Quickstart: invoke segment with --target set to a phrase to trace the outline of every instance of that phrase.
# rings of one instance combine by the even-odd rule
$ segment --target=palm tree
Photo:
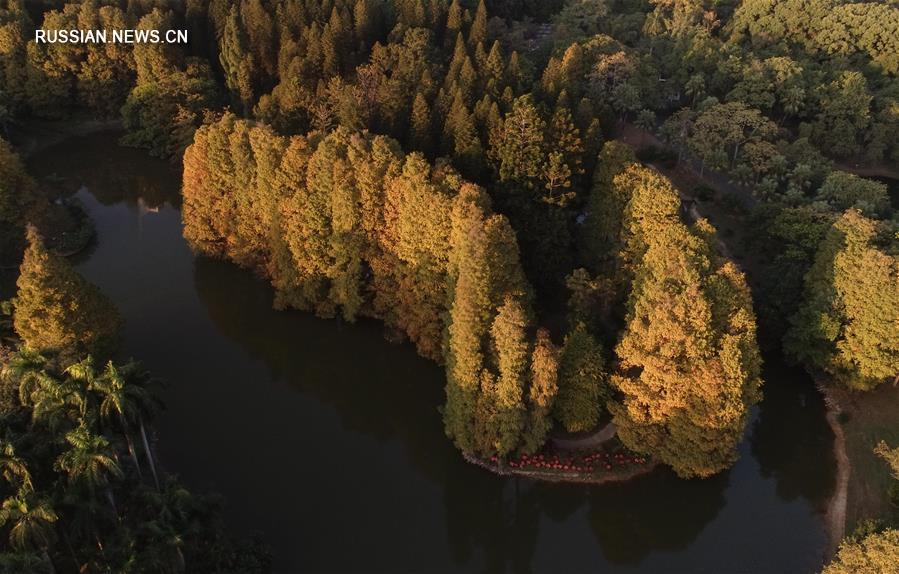
[[[168,480],[159,492],[146,492],[143,497],[145,508],[155,516],[142,524],[143,535],[155,543],[148,546],[157,546],[158,552],[151,553],[162,558],[169,557],[165,562],[166,571],[174,563],[170,571],[180,573],[186,571],[186,561],[181,549],[186,538],[203,535],[192,528],[191,511],[196,502],[192,494],[185,488],[174,480]]]
[[[20,489],[16,495],[5,500],[0,507],[0,526],[11,524],[9,539],[10,544],[15,548],[22,550],[30,549],[45,550],[52,544],[55,539],[54,525],[58,518],[48,499],[36,496],[33,492]]]
[[[701,74],[695,74],[689,78],[685,85],[685,93],[692,98],[692,104],[694,108],[697,100],[697,99],[705,94],[705,90],[706,88],[704,76]]]
[[[122,476],[122,472],[114,457],[114,453],[107,439],[101,435],[92,433],[85,424],[81,424],[65,436],[71,448],[58,457],[55,464],[55,469],[66,473],[70,483],[82,483],[92,495],[97,487],[107,487],[110,477],[118,478]],[[111,490],[107,489],[106,494],[115,515],[119,516]]]
[[[57,430],[67,422],[81,423],[88,417],[88,398],[85,387],[81,382],[70,377],[60,380],[52,375],[44,368],[45,361],[42,357],[26,353],[18,353],[5,372],[19,382],[19,396],[21,405],[32,408],[32,421],[37,422],[44,421],[51,430]]]
[[[136,382],[135,374],[138,368],[135,363],[129,363],[118,368],[110,361],[107,365],[104,374],[92,382],[91,388],[102,396],[100,408],[101,416],[109,418],[114,416],[118,418],[122,427],[139,474],[140,470],[129,432],[129,421],[137,420],[143,444],[157,490],[160,486],[156,469],[146,432],[143,414],[153,410],[155,399],[148,390]]]
[[[23,349],[14,354],[4,368],[2,374],[6,381],[12,384],[18,385],[20,403],[24,406],[30,406],[33,393],[42,385],[41,379],[45,372],[46,358],[41,354]]]
[[[653,133],[656,123],[656,116],[654,112],[648,109],[642,109],[638,114],[634,122],[636,126],[645,132]],[[645,133],[641,133],[641,147],[645,138]]]
[[[99,393],[101,398],[100,409],[100,416],[108,420],[117,417],[131,457],[139,478],[143,478],[137,455],[126,418],[135,408],[134,402],[129,398],[123,378],[116,376],[108,376],[110,372],[117,375],[111,361],[108,365],[107,372],[102,376],[97,378],[93,363],[93,358],[89,356],[85,359],[66,368],[66,374],[83,385],[91,391]]]
[[[0,441],[0,473],[6,481],[9,484],[20,490],[30,492],[34,491],[31,479],[31,475],[24,460],[16,454],[14,445],[9,441]]]

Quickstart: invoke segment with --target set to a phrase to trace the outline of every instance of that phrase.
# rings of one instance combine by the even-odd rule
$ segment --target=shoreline
[[[106,131],[115,131],[124,129],[121,118],[108,119],[76,118],[69,120],[44,120],[29,118],[24,123],[10,130],[10,139],[22,159],[26,161],[36,154],[73,137],[84,136]]]
[[[826,409],[825,417],[834,435],[834,443],[833,450],[836,461],[836,484],[834,492],[828,501],[825,516],[825,529],[828,540],[825,552],[825,561],[829,562],[835,555],[845,535],[849,480],[851,472],[851,463],[847,455],[845,434],[839,419],[842,409],[838,401],[834,395],[819,377],[809,373],[815,383],[816,387],[823,397]]]
[[[573,471],[544,470],[535,468],[514,468],[506,466],[502,467],[487,460],[479,458],[467,453],[462,453],[463,458],[468,462],[499,476],[512,476],[525,478],[546,483],[578,484],[599,485],[626,482],[638,477],[650,474],[660,466],[659,462],[652,460],[641,466],[633,466],[616,473],[606,473],[599,475]]]

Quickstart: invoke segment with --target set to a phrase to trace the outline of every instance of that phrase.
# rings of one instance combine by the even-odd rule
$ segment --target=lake
[[[444,374],[440,367],[416,355],[411,346],[387,343],[378,323],[325,321],[303,313],[272,311],[272,291],[264,281],[229,264],[193,256],[183,239],[179,208],[180,175],[173,165],[116,145],[117,133],[102,133],[67,140],[30,158],[31,173],[76,194],[97,225],[97,242],[74,259],[79,270],[113,299],[125,316],[125,350],[166,382],[166,410],[156,424],[162,465],[195,489],[211,489],[223,495],[227,524],[235,534],[261,533],[274,552],[276,572],[610,572],[809,573],[819,570],[826,541],[822,513],[834,487],[833,437],[825,420],[823,403],[803,371],[786,367],[777,357],[766,357],[764,401],[755,411],[736,466],[709,480],[681,480],[664,468],[625,484],[596,486],[546,484],[495,476],[466,463],[444,436],[439,408],[443,401]]]

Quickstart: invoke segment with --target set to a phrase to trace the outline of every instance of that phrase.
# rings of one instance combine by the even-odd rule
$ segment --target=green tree
[[[91,493],[98,488],[106,487],[111,479],[121,476],[122,472],[114,457],[109,441],[101,435],[92,433],[85,425],[80,425],[67,434],[65,438],[70,448],[59,456],[55,464],[56,468],[66,474],[70,482],[83,484]]]
[[[893,477],[897,480],[899,480],[899,448],[890,448],[884,441],[880,441],[874,450],[874,452],[884,460],[890,467]]]
[[[538,112],[531,96],[523,96],[516,99],[509,114],[503,119],[500,130],[491,137],[489,154],[494,163],[500,182],[511,182],[527,189],[535,189],[541,174],[541,168],[546,162],[546,144],[544,138],[546,124]]]
[[[707,165],[715,169],[731,169],[735,167],[744,144],[751,141],[764,140],[773,136],[776,131],[776,125],[755,109],[751,108],[740,102],[729,102],[711,106],[700,114],[693,123],[692,134],[687,142],[689,149]]]
[[[17,455],[15,447],[12,443],[4,440],[0,442],[0,474],[6,482],[6,484],[14,489],[21,490],[28,492],[33,491],[33,485],[30,471],[25,460]]]
[[[853,174],[837,170],[830,173],[816,194],[816,199],[826,202],[835,209],[842,212],[850,208],[858,209],[870,217],[885,216],[890,212],[890,200],[886,184],[863,178]]]
[[[597,166],[593,175],[593,182],[587,201],[587,219],[581,227],[584,263],[595,273],[608,264],[609,258],[613,256],[619,245],[622,214],[629,198],[628,191],[615,184],[616,177],[627,169],[636,159],[633,150],[625,144],[615,141],[611,141],[604,144],[597,160]]]
[[[221,66],[225,73],[226,85],[230,91],[235,102],[239,103],[243,110],[250,110],[255,98],[255,81],[256,65],[252,54],[247,50],[245,34],[241,25],[237,6],[232,6],[221,40],[221,45],[219,51]]]
[[[129,132],[122,140],[124,144],[147,148],[153,156],[168,157],[179,156],[193,140],[194,133],[203,121],[206,111],[214,107],[218,98],[218,92],[210,70],[207,65],[196,62],[189,65],[184,72],[176,70],[154,81],[139,83],[129,94],[121,112],[124,126]]]
[[[872,100],[865,77],[859,71],[844,71],[838,78],[822,87],[819,105],[820,110],[813,126],[813,132],[822,149],[837,157],[849,157],[861,152],[861,140],[871,121],[870,105]]]
[[[58,516],[47,498],[38,495],[28,490],[20,489],[17,494],[4,500],[0,509],[0,527],[9,526],[9,542],[12,547],[21,550],[45,550],[54,542],[56,537],[54,525],[58,520]]]
[[[417,92],[415,97],[412,108],[408,139],[411,149],[420,151],[426,155],[430,155],[433,151],[433,139],[431,131],[431,112],[427,100],[421,92]]]
[[[578,323],[566,337],[560,353],[558,373],[558,392],[554,405],[554,416],[568,432],[578,432],[590,430],[595,427],[609,397],[604,363],[601,346],[589,332],[583,323]]]

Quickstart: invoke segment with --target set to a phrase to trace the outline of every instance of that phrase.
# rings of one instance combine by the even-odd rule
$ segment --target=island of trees
[[[896,192],[870,174],[896,178],[899,150],[899,11],[894,3],[832,0],[648,0],[469,0],[187,0],[4,1],[0,3],[0,123],[9,134],[33,121],[118,116],[127,132],[122,142],[183,163],[183,233],[195,252],[250,268],[272,283],[276,305],[349,321],[370,316],[446,369],[446,400],[442,413],[447,436],[467,456],[501,472],[546,449],[554,433],[590,433],[612,421],[621,447],[689,478],[706,478],[732,466],[752,408],[763,396],[760,344],[805,366],[831,395],[864,396],[899,381],[899,226]],[[105,389],[116,385],[121,396],[149,396],[138,368],[112,361],[120,319],[99,293],[76,276],[40,236],[54,227],[42,217],[54,202],[28,176],[13,147],[0,141],[0,263],[21,262],[18,292],[9,308],[16,349],[3,358],[8,425],[24,438],[4,439],[4,460],[31,471],[5,470],[3,529],[34,562],[57,561],[54,497],[77,487],[85,504],[108,504],[114,518],[141,496],[165,497],[163,477],[148,478],[135,432],[151,419],[143,404],[111,407]],[[187,28],[191,45],[37,44],[31,39],[36,29]],[[849,538],[828,572],[887,572],[897,553],[893,515]],[[210,547],[174,551],[161,538],[155,550],[167,564],[209,563],[222,534]],[[112,559],[85,548],[109,533],[109,523],[92,525],[91,538],[64,542],[76,550],[70,564]],[[856,456],[882,456],[881,473],[895,469],[897,444],[883,442]],[[69,448],[100,455],[80,476]],[[54,453],[37,449],[34,433],[53,433]],[[36,535],[21,536],[18,523],[39,524]],[[113,448],[133,463],[109,462]],[[52,410],[40,395],[56,389]],[[142,487],[119,501],[131,483]]]

